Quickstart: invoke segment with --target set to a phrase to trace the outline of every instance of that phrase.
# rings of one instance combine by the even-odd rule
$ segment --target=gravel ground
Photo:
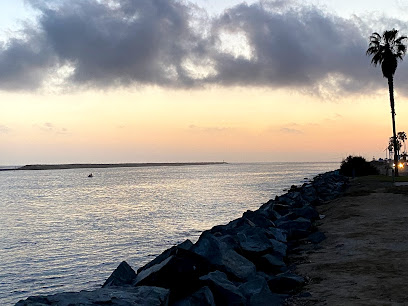
[[[293,305],[408,305],[408,186],[393,186],[392,183],[366,178],[360,178],[354,180],[346,195],[318,208],[320,214],[325,214],[325,218],[319,221],[318,227],[328,238],[320,243],[320,249],[302,252],[303,260],[298,263],[296,273],[304,276],[308,281],[302,292],[302,297],[292,299],[288,304]]]

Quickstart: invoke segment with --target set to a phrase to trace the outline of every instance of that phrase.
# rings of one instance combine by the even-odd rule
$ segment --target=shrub
[[[357,176],[374,175],[379,174],[378,170],[372,165],[368,162],[367,163],[366,159],[360,156],[351,156],[351,155],[342,161],[340,168],[340,172],[342,175],[349,176]]]

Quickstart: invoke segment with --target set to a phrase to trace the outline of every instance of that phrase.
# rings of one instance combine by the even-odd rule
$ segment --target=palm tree
[[[390,160],[391,158],[391,154],[393,151],[393,142],[392,137],[390,140],[392,140],[389,144],[388,146],[389,158]]]
[[[401,140],[403,142],[404,146],[404,153],[406,153],[406,147],[405,140],[407,140],[407,136],[405,132],[404,131],[402,132],[398,132],[397,136],[399,140]]]
[[[398,156],[399,156],[399,152],[401,148],[401,143],[398,138],[396,144],[396,148],[395,146],[394,137],[390,137],[389,140],[389,145],[388,147],[390,151],[394,151],[394,154],[396,151],[397,155]]]
[[[398,30],[392,29],[391,31],[384,31],[382,36],[375,32],[370,36],[370,41],[369,46],[366,52],[367,55],[372,55],[371,63],[375,66],[380,63],[381,65],[383,76],[388,79],[389,92],[391,109],[392,119],[393,136],[394,148],[397,148],[397,140],[395,124],[395,114],[393,82],[393,78],[398,64],[398,60],[402,60],[406,52],[406,45],[402,42],[408,37],[404,36],[398,37]],[[398,164],[398,157],[397,150],[394,150],[394,161],[395,165]],[[398,167],[396,166],[395,169],[395,175],[398,176]]]

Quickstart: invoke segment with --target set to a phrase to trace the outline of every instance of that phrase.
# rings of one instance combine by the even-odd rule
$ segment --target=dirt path
[[[328,204],[319,207],[319,213],[327,216],[320,221],[319,230],[325,233],[327,239],[320,244],[321,248],[308,254],[304,263],[298,265],[297,273],[307,277],[309,281],[303,292],[309,292],[312,296],[295,300],[293,305],[408,305],[408,186],[390,188],[390,183],[378,183],[368,182],[363,180],[354,181],[347,195]]]

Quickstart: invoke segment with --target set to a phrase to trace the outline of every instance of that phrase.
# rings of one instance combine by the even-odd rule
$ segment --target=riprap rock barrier
[[[144,266],[134,271],[124,260],[114,271],[101,288],[91,291],[60,293],[47,296],[34,296],[18,302],[18,306],[31,305],[184,305],[281,305],[285,299],[298,292],[304,283],[304,278],[293,273],[291,266],[288,262],[288,254],[301,243],[316,244],[324,239],[324,235],[316,230],[314,224],[320,217],[315,207],[342,195],[349,180],[335,171],[331,171],[317,176],[311,181],[299,187],[293,185],[287,193],[265,203],[256,211],[246,211],[243,216],[224,225],[219,225],[203,232],[195,244],[188,240],[168,249]]]

